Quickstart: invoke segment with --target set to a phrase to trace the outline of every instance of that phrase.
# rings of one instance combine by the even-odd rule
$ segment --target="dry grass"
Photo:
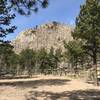
[[[28,79],[20,79],[4,80],[0,80],[0,100],[100,100],[100,87],[97,87],[87,83],[82,80],[78,79],[71,79],[67,77],[63,76],[34,76],[34,78]]]

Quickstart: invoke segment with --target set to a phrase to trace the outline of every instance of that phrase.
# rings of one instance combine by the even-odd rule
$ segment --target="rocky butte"
[[[20,53],[21,51],[22,50],[28,48],[35,50],[41,49],[42,48],[46,48],[44,49],[50,50],[51,46],[52,47],[55,49],[62,48],[60,49],[64,50],[63,43],[64,39],[67,43],[70,40],[72,40],[71,33],[71,32],[73,29],[71,26],[59,23],[54,21],[55,22],[52,22],[38,26],[36,26],[36,27],[32,29],[28,29],[22,32],[17,36],[15,40],[12,41],[13,47],[14,45],[14,50],[16,53]]]

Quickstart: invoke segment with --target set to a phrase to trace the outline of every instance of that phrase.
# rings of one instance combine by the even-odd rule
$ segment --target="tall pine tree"
[[[100,53],[100,21],[99,23],[100,19],[100,0],[86,0],[86,3],[82,6],[81,7],[80,13],[78,17],[76,19],[76,25],[75,30],[72,34],[75,40],[76,39],[82,40],[84,49],[86,50],[86,52],[92,59],[94,69],[96,70],[97,62],[97,54]],[[97,85],[97,77],[95,79]],[[97,75],[97,73],[94,74]]]

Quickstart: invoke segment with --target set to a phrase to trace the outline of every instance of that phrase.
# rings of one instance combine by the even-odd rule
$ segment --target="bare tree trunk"
[[[97,69],[97,65],[95,64],[93,64],[94,72],[94,82],[97,87],[99,85],[98,82]]]
[[[94,81],[96,86],[100,85],[98,83],[98,82],[97,69],[97,56],[95,52],[93,58],[93,63],[94,75]]]

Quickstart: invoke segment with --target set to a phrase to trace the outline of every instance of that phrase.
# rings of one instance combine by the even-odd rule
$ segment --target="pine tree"
[[[55,50],[55,64],[56,68],[60,65],[57,65],[61,62],[63,57],[61,48],[59,48]]]
[[[76,25],[75,30],[72,34],[75,40],[76,39],[81,40],[83,42],[83,46],[86,51],[87,54],[92,58],[93,66],[95,69],[96,71],[97,61],[97,55],[100,51],[100,22],[99,24],[100,18],[100,0],[86,0],[86,3],[82,6],[81,7],[80,13],[78,17],[76,19]],[[97,83],[97,76],[96,78],[96,85]],[[95,74],[97,74],[96,72]]]
[[[8,1],[4,0],[0,0],[0,43],[4,42],[2,38],[3,36],[4,38],[7,34],[12,33],[13,33],[16,28],[15,26],[10,26],[11,22],[11,20],[15,18],[15,14],[11,14],[10,11],[10,10],[7,5],[6,2]]]
[[[8,43],[2,43],[4,44],[0,44],[0,75],[4,74],[2,73],[6,74],[7,73],[10,66],[9,59],[10,56],[14,53],[12,49],[14,48]]]
[[[43,8],[46,8],[48,5],[48,0],[0,0],[0,42],[4,42],[3,41],[2,37],[5,37],[7,34],[12,33],[13,33],[16,28],[15,26],[11,26],[11,20],[15,18],[15,14],[11,12],[15,12],[11,10],[13,10],[13,9],[19,13],[19,14],[24,15],[30,15],[32,11],[37,12],[39,7],[39,3]]]
[[[65,55],[67,59],[67,61],[70,65],[71,64],[72,69],[74,69],[75,73],[78,72],[78,65],[81,65],[83,61],[84,63],[85,61],[86,55],[85,54],[85,50],[83,50],[82,43],[83,42],[74,40],[72,41],[67,42],[69,43],[64,42],[64,46],[66,50]]]
[[[48,0],[8,0],[6,1],[10,2],[10,8],[12,8],[18,12],[19,13],[23,15],[30,15],[31,13],[31,12],[35,11],[33,12],[37,12],[39,8],[39,6],[42,6],[42,8],[46,8],[48,5]]]
[[[20,54],[20,63],[21,67],[19,67],[23,69],[21,70],[27,70],[30,77],[32,76],[33,69],[35,68],[36,62],[35,56],[36,58],[35,54],[36,56],[36,52],[30,49],[25,49],[27,50],[23,50]]]
[[[48,54],[48,61],[49,69],[53,69],[57,67],[56,66],[55,62],[56,64],[55,59],[54,49],[55,48],[51,47],[50,52]]]

